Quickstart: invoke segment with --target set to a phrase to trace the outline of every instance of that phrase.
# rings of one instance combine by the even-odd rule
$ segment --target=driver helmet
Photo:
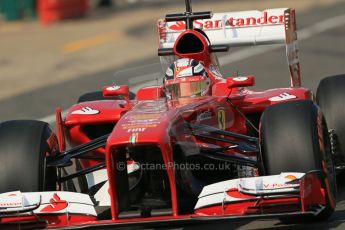
[[[203,96],[208,94],[210,86],[210,80],[204,67],[202,63],[196,60],[187,58],[183,58],[175,61],[167,70],[165,74],[164,82],[163,82],[167,97],[170,99],[184,98],[189,97],[198,97]]]

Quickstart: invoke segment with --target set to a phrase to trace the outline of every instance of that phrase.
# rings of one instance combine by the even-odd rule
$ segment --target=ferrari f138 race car
[[[190,1],[186,0],[186,12],[181,14],[171,14],[158,21],[159,56],[166,71],[162,85],[142,88],[133,95],[127,85],[103,87],[102,94],[92,93],[81,96],[78,103],[72,106],[63,118],[60,109],[56,110],[56,134],[51,130],[48,124],[40,121],[21,120],[2,122],[0,126],[0,226],[28,228],[79,228],[158,225],[169,223],[192,223],[202,221],[216,221],[226,219],[307,216],[327,219],[335,209],[336,181],[336,171],[342,169],[345,161],[345,122],[338,110],[343,104],[345,81],[345,75],[328,77],[320,82],[316,96],[308,89],[301,86],[295,14],[294,9],[270,9],[262,12],[254,11],[215,13],[207,12],[193,12]],[[227,52],[228,47],[285,43],[291,82],[289,87],[258,91],[246,88],[254,85],[254,76],[223,77],[220,72],[216,52]]]

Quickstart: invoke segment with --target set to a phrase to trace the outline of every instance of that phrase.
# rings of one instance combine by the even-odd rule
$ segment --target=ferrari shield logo
[[[218,110],[218,125],[219,129],[224,130],[225,130],[226,126],[226,122],[225,111],[223,110]]]

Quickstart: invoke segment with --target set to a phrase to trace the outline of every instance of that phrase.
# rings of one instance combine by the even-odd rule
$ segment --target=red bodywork
[[[197,36],[203,43],[205,48],[202,52],[193,54],[178,54],[175,47],[175,53],[181,58],[186,57],[195,59],[203,62],[211,80],[212,89],[209,95],[201,98],[170,101],[166,100],[162,87],[152,87],[140,89],[137,94],[137,103],[132,104],[125,101],[101,101],[80,103],[71,107],[63,124],[69,141],[73,145],[78,145],[91,140],[83,130],[86,125],[95,125],[106,124],[114,126],[106,145],[106,149],[100,148],[94,154],[105,155],[110,186],[112,221],[120,221],[118,215],[118,198],[117,189],[119,185],[116,180],[116,169],[118,149],[131,145],[154,145],[159,148],[166,166],[171,192],[172,216],[163,218],[175,218],[179,217],[174,168],[167,167],[174,162],[172,145],[178,141],[189,141],[197,145],[203,142],[182,132],[180,128],[184,122],[197,123],[198,116],[206,111],[212,113],[212,118],[202,121],[202,123],[240,134],[247,134],[247,129],[244,118],[226,102],[228,96],[235,106],[244,114],[261,114],[267,107],[282,101],[270,101],[270,98],[278,97],[285,94],[294,95],[289,100],[313,100],[312,92],[308,89],[299,87],[281,88],[258,92],[252,91],[245,88],[228,88],[228,82],[216,75],[210,70],[218,67],[211,60],[212,55],[207,48],[209,44],[203,35],[193,30],[183,32],[180,37],[191,34]],[[258,205],[256,201],[237,204],[235,208],[230,206],[225,210],[219,212],[211,208],[197,211],[196,215],[220,215],[224,213],[235,215],[242,215],[255,212],[255,208],[247,210],[249,206]],[[74,115],[73,112],[87,106],[101,112],[95,115]],[[263,202],[260,205],[272,202],[297,204],[291,210],[299,210],[298,206],[299,198],[290,198],[288,199]],[[96,165],[98,161],[82,160],[83,167]],[[224,125],[218,117],[220,113],[224,114]],[[174,130],[174,136],[171,136],[170,130]],[[148,218],[152,220],[156,218]]]
[[[205,143],[203,139],[195,137],[183,131],[183,127],[186,122],[192,124],[204,124],[247,136],[248,132],[245,120],[234,107],[227,102],[228,97],[238,110],[247,115],[254,114],[260,115],[268,106],[288,100],[313,100],[313,94],[309,89],[298,87],[279,88],[258,92],[252,91],[246,88],[230,86],[236,84],[221,78],[215,56],[209,52],[209,42],[205,36],[198,31],[192,30],[187,30],[180,35],[175,44],[174,55],[180,58],[191,58],[202,62],[211,80],[211,89],[208,96],[168,101],[162,87],[151,87],[140,89],[137,93],[136,101],[122,100],[109,100],[86,102],[73,105],[69,110],[64,120],[61,119],[61,111],[57,110],[57,120],[59,141],[61,151],[65,148],[65,137],[71,146],[75,146],[89,142],[93,137],[88,130],[105,129],[111,132],[105,148],[100,148],[89,155],[105,157],[107,173],[109,182],[109,192],[111,203],[111,220],[90,222],[87,216],[84,220],[70,221],[67,225],[79,224],[86,225],[96,224],[101,225],[129,225],[133,223],[143,223],[171,221],[211,220],[213,218],[228,218],[251,215],[253,217],[263,213],[268,214],[287,212],[294,214],[308,214],[308,207],[317,204],[324,204],[329,201],[319,179],[313,173],[301,180],[300,194],[288,194],[280,198],[268,199],[254,199],[250,196],[242,194],[237,191],[228,191],[231,196],[240,196],[249,199],[243,202],[203,208],[188,214],[180,214],[179,209],[175,168],[170,166],[175,162],[173,145],[178,142],[189,142],[192,148],[198,149],[204,144],[225,145],[215,140]],[[124,200],[121,196],[121,181],[117,164],[126,160],[125,150],[134,146],[154,146],[160,150],[151,154],[160,154],[166,167],[166,171],[170,190],[171,213],[163,215],[137,218],[120,218],[120,210]],[[200,41],[203,47],[199,53],[181,53],[176,49],[181,39],[187,36],[194,36]],[[80,161],[84,168],[97,165],[102,159],[84,159]],[[81,110],[86,107],[98,112],[89,115],[74,114],[75,111]],[[66,222],[56,223],[50,222],[50,227],[66,226]],[[1,222],[9,222],[13,219],[2,219]],[[232,155],[232,150],[225,153]],[[300,84],[293,81],[294,86]],[[249,79],[245,76],[241,80]],[[251,75],[249,80],[254,81]],[[244,157],[249,156],[243,153]]]

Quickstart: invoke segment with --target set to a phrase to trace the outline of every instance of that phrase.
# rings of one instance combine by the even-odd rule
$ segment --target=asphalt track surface
[[[101,72],[96,76],[84,76],[74,80],[13,97],[0,102],[1,113],[0,117],[1,121],[12,119],[50,119],[50,115],[53,114],[56,106],[61,106],[63,110],[67,108],[77,101],[78,96],[86,92],[99,90],[104,84],[110,84],[114,81],[118,84],[138,85],[147,82],[151,82],[156,78],[162,76],[158,74],[161,70],[157,56],[152,58],[129,64],[120,69],[127,69],[135,66],[140,67],[120,73],[118,69],[111,69]],[[345,28],[344,24],[322,31],[317,32],[311,26],[319,22],[324,22],[332,27],[333,20],[325,21],[340,15],[345,15],[345,1],[338,5],[307,12],[297,17],[299,31],[311,27],[311,31],[305,30],[304,37],[309,32],[313,32],[313,36],[303,38],[300,43],[300,59],[302,71],[302,80],[303,86],[310,88],[315,92],[319,81],[324,77],[337,74],[345,73]],[[230,54],[245,55],[237,61],[229,61],[229,55],[222,56],[221,60],[228,60],[222,68],[223,76],[234,76],[237,72],[244,76],[250,74],[256,77],[256,84],[255,89],[266,89],[274,87],[283,87],[289,85],[289,76],[284,47],[262,50],[255,55],[239,49],[231,50]],[[337,210],[327,222],[315,223],[300,223],[296,220],[292,220],[290,224],[283,224],[279,220],[231,221],[208,225],[204,224],[184,227],[184,229],[275,229],[283,230],[288,229],[345,229],[345,186],[339,186],[338,195]],[[129,31],[134,36],[142,31]],[[236,60],[235,56],[230,56],[231,60]],[[172,227],[170,228],[177,229],[181,227]],[[158,84],[162,83],[158,79]]]

